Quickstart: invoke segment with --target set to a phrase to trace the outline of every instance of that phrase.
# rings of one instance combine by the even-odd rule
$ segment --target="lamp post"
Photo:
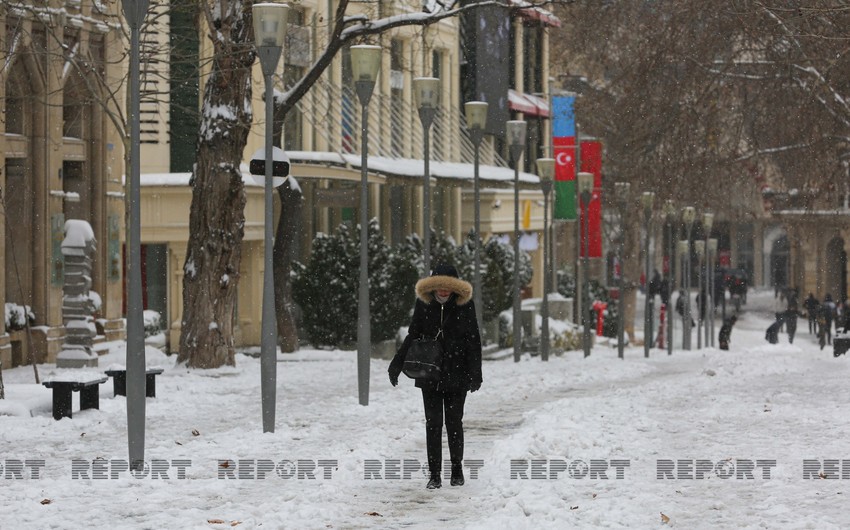
[[[549,270],[549,254],[551,250],[548,232],[549,195],[552,189],[555,170],[555,159],[551,158],[539,158],[537,162],[538,174],[540,178],[541,189],[544,195],[544,221],[543,234],[544,238],[543,275],[543,298],[541,311],[542,321],[540,354],[543,361],[548,361],[550,347],[549,340],[549,323],[548,294],[551,289],[550,283],[551,277]]]
[[[646,285],[644,329],[644,348],[645,358],[649,357],[653,333],[653,314],[654,296],[651,295],[649,287],[651,271],[650,272],[651,262],[649,251],[650,247],[651,227],[652,209],[655,195],[653,191],[643,192],[641,199],[644,213],[645,229],[646,230],[644,247],[645,257],[645,271]]]
[[[465,103],[466,122],[474,148],[474,279],[474,302],[479,330],[483,325],[483,299],[481,281],[480,246],[480,190],[479,171],[480,149],[486,123],[488,103],[479,101],[471,101]]]
[[[715,280],[714,263],[716,258],[718,241],[716,238],[709,238],[707,244],[707,250],[709,275],[709,289],[711,293],[709,300],[711,301],[711,314],[709,334],[710,340],[710,346],[714,348],[714,302]]]
[[[704,245],[705,251],[705,258],[704,265],[705,269],[703,283],[705,290],[705,317],[703,322],[705,337],[705,347],[709,346],[711,331],[709,322],[713,323],[714,308],[713,301],[713,293],[710,286],[713,273],[710,269],[710,256],[708,243],[713,225],[714,214],[710,212],[704,212],[703,217]]]
[[[588,216],[589,204],[592,199],[592,195],[594,180],[594,174],[585,172],[578,172],[578,187],[583,209],[584,231],[583,237],[584,243],[582,266],[583,293],[582,294],[583,301],[581,305],[582,312],[583,338],[583,349],[585,358],[590,355],[590,342],[591,340],[589,310],[590,312],[589,289],[588,275],[589,249],[589,221]]]
[[[618,307],[617,324],[618,357],[624,360],[624,315],[623,292],[623,268],[622,264],[624,251],[625,227],[625,211],[627,206],[630,189],[630,183],[626,182],[615,182],[615,194],[619,208],[620,234],[617,252],[617,257],[619,270],[617,280],[618,296],[617,303]]]
[[[265,83],[265,170],[264,265],[261,338],[261,387],[263,432],[275,432],[277,326],[275,312],[273,268],[273,238],[272,234],[273,216],[273,147],[272,143],[273,131],[273,77],[282,52],[287,27],[288,4],[260,3],[252,6],[255,41]]]
[[[358,392],[360,405],[367,406],[369,401],[370,361],[371,340],[368,273],[368,105],[372,95],[381,63],[381,47],[370,45],[351,46],[351,63],[356,90],[361,106],[361,175],[360,220],[360,269],[358,307],[357,345],[358,349]]]
[[[701,307],[706,307],[706,302],[703,289],[703,264],[705,252],[705,240],[698,240],[694,242],[694,249],[697,256],[698,282],[698,289],[700,297],[700,302],[697,308],[698,317],[697,332],[697,349],[702,349],[702,329],[704,318],[704,312]]]
[[[685,276],[687,268],[686,263],[686,256],[689,252],[689,245],[687,240],[680,240],[677,242],[676,255],[677,259],[680,266],[681,276],[679,281],[681,293],[680,297],[686,297],[682,302],[683,311],[681,316],[683,324],[682,339],[682,347],[684,350],[690,334],[691,326],[690,316],[685,310],[687,307],[687,296],[685,288],[686,283]]]
[[[140,32],[149,4],[149,0],[122,0],[122,9],[131,33],[130,67],[129,71],[130,89],[130,103],[129,116],[131,125],[129,187],[128,202],[129,216],[127,230],[127,313],[126,388],[128,448],[131,469],[138,469],[144,465],[145,441],[145,413],[146,377],[141,269],[140,228]]]
[[[696,213],[693,207],[688,206],[682,209],[682,217],[686,230],[686,239],[688,247],[685,257],[686,266],[684,272],[685,276],[683,282],[685,292],[684,317],[686,324],[684,332],[684,340],[683,347],[686,351],[691,349],[691,315],[690,292],[691,261],[690,246],[691,232]]]
[[[431,231],[430,224],[431,217],[430,206],[430,128],[436,116],[440,100],[440,79],[431,77],[420,77],[413,80],[413,89],[420,119],[423,127],[424,139],[424,175],[423,198],[424,265],[426,277],[430,274],[431,267],[430,260],[431,255],[430,240]]]
[[[527,123],[521,120],[511,120],[506,123],[507,138],[511,159],[514,165],[514,247],[513,308],[513,338],[514,358],[515,362],[520,362],[522,336],[519,268],[520,260],[519,240],[520,236],[519,227],[519,169],[520,159],[525,147],[526,129]]]
[[[668,282],[667,291],[667,306],[665,310],[667,314],[667,343],[668,355],[672,355],[674,319],[670,305],[675,289],[675,271],[678,267],[676,264],[677,260],[674,254],[674,226],[676,214],[676,210],[673,201],[668,199],[665,202],[663,210],[665,216],[668,234],[667,241],[668,268],[667,277]]]

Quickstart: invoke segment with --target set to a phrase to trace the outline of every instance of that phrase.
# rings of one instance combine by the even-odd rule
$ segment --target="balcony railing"
[[[316,137],[321,138],[328,151],[343,153],[358,153],[361,140],[361,109],[359,101],[353,89],[346,87],[340,88],[322,78],[297,105],[304,119],[312,125]],[[369,114],[369,155],[391,158],[421,159],[424,155],[424,142],[423,131],[416,107],[401,99],[392,96],[375,93],[370,103]],[[473,163],[474,149],[467,130],[463,112],[451,112],[444,108],[439,110],[432,126],[430,156],[432,161]],[[480,159],[482,164],[508,167],[507,163],[494,151],[493,142],[484,141],[481,147]],[[324,150],[322,146],[316,145],[315,150]]]

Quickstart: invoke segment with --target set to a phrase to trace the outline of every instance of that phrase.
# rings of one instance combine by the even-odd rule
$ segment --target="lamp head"
[[[593,189],[594,180],[594,176],[592,173],[584,172],[578,172],[578,185],[580,193],[591,193]]]
[[[718,244],[718,240],[715,238],[710,238],[709,237],[707,250],[711,256],[716,256],[717,252]]]
[[[555,159],[551,158],[538,158],[536,163],[542,191],[547,194],[551,191],[555,169]]]
[[[650,191],[642,192],[641,201],[642,205],[645,212],[651,212],[654,203],[655,193]]]
[[[284,43],[287,27],[287,22],[289,7],[287,4],[275,3],[259,3],[253,5],[252,9],[254,33],[255,42],[257,47],[265,46],[268,47],[282,47]]]
[[[417,108],[431,108],[435,109],[439,106],[440,100],[440,79],[431,77],[418,77],[413,80],[413,89]]]
[[[486,126],[488,106],[487,102],[475,101],[465,102],[465,114],[467,126],[470,129],[479,129],[483,130]]]
[[[511,120],[506,122],[506,128],[508,144],[511,147],[523,149],[525,145],[526,131],[527,123],[522,120]]]
[[[703,226],[706,234],[710,234],[713,224],[714,218],[714,214],[706,211],[703,215]]]
[[[364,81],[373,83],[377,80],[377,76],[380,69],[382,48],[375,45],[355,45],[350,48],[351,52],[351,63],[354,81]]]
[[[676,209],[674,203],[671,199],[665,201],[663,208],[663,212],[665,216],[668,220],[672,220],[676,213]]]
[[[688,206],[683,208],[682,213],[682,220],[686,225],[690,226],[694,222],[696,214],[694,207]]]
[[[688,240],[679,240],[677,243],[676,252],[677,256],[681,257],[687,255],[689,247]]]

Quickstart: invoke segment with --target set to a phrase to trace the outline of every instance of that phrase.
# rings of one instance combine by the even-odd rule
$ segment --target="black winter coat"
[[[389,373],[396,376],[401,372],[411,341],[421,336],[434,337],[440,332],[442,320],[442,332],[440,336],[443,348],[440,382],[416,380],[416,386],[451,392],[469,390],[472,382],[479,386],[482,381],[481,358],[481,341],[477,323],[474,304],[471,300],[471,286],[466,282],[452,278],[452,282],[460,282],[469,286],[469,292],[454,292],[444,305],[438,302],[431,291],[423,291],[417,283],[417,298],[413,316],[406,339],[390,364]],[[432,276],[429,280],[448,278]],[[429,287],[431,283],[426,283],[424,287]]]

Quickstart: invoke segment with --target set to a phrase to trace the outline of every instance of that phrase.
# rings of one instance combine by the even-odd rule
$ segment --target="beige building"
[[[53,0],[48,7],[14,8],[0,11],[6,30],[2,37],[3,68],[0,72],[0,98],[3,114],[0,139],[6,162],[0,181],[5,199],[0,217],[5,235],[0,255],[4,268],[0,292],[4,303],[31,306],[34,316],[32,348],[40,360],[53,361],[63,339],[61,244],[65,219],[84,219],[92,225],[98,243],[93,262],[93,288],[103,302],[97,316],[104,341],[124,337],[123,243],[125,234],[124,137],[126,41],[118,4],[91,0]],[[517,15],[500,8],[481,17],[445,19],[427,28],[416,26],[395,29],[373,39],[384,48],[382,70],[370,105],[369,214],[379,219],[387,238],[394,242],[422,229],[423,131],[413,102],[412,79],[420,75],[440,78],[442,103],[431,133],[432,227],[459,238],[472,228],[472,146],[464,125],[463,102],[497,88],[491,107],[499,109],[481,148],[482,236],[513,234],[513,171],[504,160],[506,148],[499,130],[507,119],[526,119],[529,124],[528,145],[520,173],[523,246],[531,250],[536,270],[542,269],[542,198],[532,160],[546,154],[548,32],[558,21],[540,9],[528,9]],[[191,190],[187,181],[194,149],[192,107],[199,108],[208,51],[205,32],[189,34],[185,6],[160,2],[151,5],[142,37],[141,124],[143,281],[145,307],[163,313],[172,350],[177,346],[182,315],[182,272],[185,258]],[[305,206],[299,258],[306,259],[313,236],[358,217],[360,107],[354,94],[346,48],[286,120],[283,145],[293,162],[292,173],[304,191]],[[246,223],[236,327],[238,346],[259,343],[263,218],[262,188],[246,178]],[[288,85],[301,77],[325,42],[331,5],[307,1],[292,8],[286,51],[278,81]],[[4,329],[0,336],[0,358],[6,367],[26,362],[28,343],[23,330]],[[255,67],[254,117],[244,161],[262,144],[265,132],[260,66]],[[489,71],[481,64],[475,87],[468,83],[472,47],[503,53],[489,58],[504,72]],[[194,54],[197,71],[187,77],[174,57],[179,38]],[[382,16],[420,11],[421,6],[398,2],[382,5]],[[175,79],[190,80],[194,74],[194,97],[180,92]],[[461,42],[461,24],[467,24],[468,42]],[[540,275],[533,282],[532,293],[540,295]],[[485,24],[498,24],[498,34],[486,30]],[[484,38],[500,37],[484,47]]]

